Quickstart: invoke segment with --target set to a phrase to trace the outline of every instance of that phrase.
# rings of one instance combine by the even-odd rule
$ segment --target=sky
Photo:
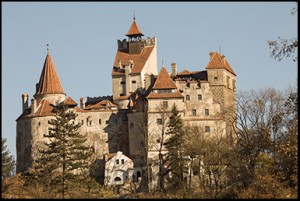
[[[1,39],[2,49],[2,80],[2,123],[1,132],[2,138],[7,138],[7,148],[16,159],[16,120],[22,113],[22,93],[28,93],[31,100],[35,92],[35,86],[40,77],[47,52],[47,44],[63,88],[66,94],[79,103],[80,98],[94,97],[112,95],[112,82],[111,73],[117,49],[117,39],[123,40],[133,21],[133,16],[135,12],[136,21],[146,38],[155,36],[157,40],[157,53],[158,73],[163,65],[171,72],[171,63],[176,61],[178,72],[185,70],[194,71],[204,70],[209,61],[209,51],[220,52],[225,55],[229,63],[237,75],[236,87],[238,91],[267,88],[272,87],[279,90],[284,90],[291,86],[295,86],[298,80],[297,71],[298,62],[293,62],[289,57],[279,62],[270,57],[270,51],[267,40],[275,40],[279,37],[290,39],[298,36],[297,29],[297,15],[291,15],[292,9],[298,5],[294,2],[165,2],[137,2],[2,2],[2,35]]]

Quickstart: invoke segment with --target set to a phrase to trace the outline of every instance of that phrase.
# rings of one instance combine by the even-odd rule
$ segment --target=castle
[[[118,47],[112,69],[112,96],[89,98],[80,98],[79,104],[65,93],[61,84],[49,51],[48,51],[39,81],[36,85],[36,91],[31,100],[31,104],[29,106],[29,94],[22,94],[22,113],[17,119],[16,133],[17,145],[17,173],[25,171],[31,166],[38,147],[42,145],[45,140],[43,134],[48,132],[48,120],[53,119],[55,115],[51,105],[62,101],[79,116],[75,119],[82,124],[80,132],[87,134],[89,144],[93,147],[94,155],[102,165],[118,153],[126,156],[121,160],[132,160],[136,170],[131,172],[131,176],[140,177],[145,169],[144,157],[150,161],[152,176],[152,181],[157,181],[159,150],[163,153],[167,152],[161,145],[161,134],[165,127],[168,112],[175,103],[185,124],[201,127],[205,133],[209,134],[214,132],[221,127],[224,134],[230,135],[233,128],[225,122],[222,113],[231,107],[235,111],[236,83],[236,75],[225,57],[218,52],[210,52],[205,70],[191,72],[187,70],[178,73],[176,63],[171,63],[171,74],[163,65],[158,73],[156,37],[143,39],[143,35],[135,19],[126,35],[129,39],[118,40]],[[104,181],[104,170],[98,170],[102,172],[100,176]],[[128,175],[123,175],[121,179],[126,180]]]

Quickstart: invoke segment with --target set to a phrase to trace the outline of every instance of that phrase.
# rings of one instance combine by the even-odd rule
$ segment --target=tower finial
[[[47,44],[47,52],[49,52],[49,44]]]
[[[134,17],[133,15],[134,22],[136,18],[135,17],[135,9],[134,11]]]

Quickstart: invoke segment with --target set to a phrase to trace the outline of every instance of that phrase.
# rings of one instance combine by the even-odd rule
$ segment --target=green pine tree
[[[2,179],[10,177],[14,174],[13,173],[15,166],[15,161],[13,160],[13,156],[11,155],[9,150],[7,150],[7,146],[5,144],[7,140],[8,139],[2,138],[1,137],[2,141],[1,142],[2,146],[2,150],[1,165],[2,163],[1,170],[1,180],[4,180]]]
[[[66,106],[63,102],[53,107],[56,114],[55,119],[51,119],[48,123],[50,125],[48,134],[44,134],[44,137],[49,139],[49,143],[45,143],[45,149],[39,150],[40,156],[35,162],[35,169],[40,180],[42,177],[45,184],[59,187],[59,191],[61,192],[61,197],[64,198],[66,190],[71,186],[81,183],[88,173],[89,163],[89,158],[91,157],[92,153],[91,149],[85,143],[87,139],[85,135],[80,134],[78,130],[82,124],[75,122],[77,115],[73,111],[69,110],[67,104]]]
[[[171,177],[169,181],[169,183],[172,187],[176,189],[180,189],[184,188],[184,179],[183,175],[184,171],[183,145],[183,136],[184,132],[183,127],[183,122],[181,118],[177,108],[175,104],[174,104],[171,110],[171,114],[167,127],[166,135],[170,135],[170,139],[169,137],[164,144],[166,149],[169,151],[166,155],[166,161],[168,164],[167,170],[171,172]]]

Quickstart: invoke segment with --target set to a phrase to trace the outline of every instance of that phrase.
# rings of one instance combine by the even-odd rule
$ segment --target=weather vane
[[[49,45],[48,43],[47,46],[47,51],[49,51],[49,47],[48,49]]]
[[[135,9],[134,11],[134,18],[133,16],[134,22],[136,18],[135,17]]]

